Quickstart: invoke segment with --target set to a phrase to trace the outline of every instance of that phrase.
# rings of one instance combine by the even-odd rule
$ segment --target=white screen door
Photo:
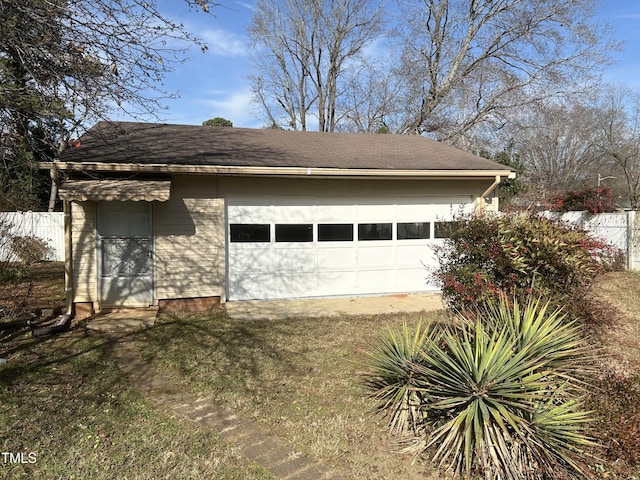
[[[100,300],[101,306],[148,306],[153,304],[153,267],[152,258],[153,244],[151,220],[151,204],[147,202],[100,202],[98,212],[99,282]]]

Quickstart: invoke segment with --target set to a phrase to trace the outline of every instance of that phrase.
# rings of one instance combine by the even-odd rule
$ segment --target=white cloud
[[[204,40],[208,47],[208,49],[212,54],[227,57],[233,57],[246,56],[248,48],[248,39],[242,35],[232,32],[218,29],[208,30],[202,32],[198,32],[198,36]]]
[[[378,60],[379,58],[388,56],[389,45],[388,40],[385,36],[379,36],[368,43],[363,47],[362,52],[362,56],[367,59],[374,60]]]
[[[241,1],[239,1],[235,3],[237,4],[244,8],[248,10],[253,11],[255,10],[255,6],[254,4]]]
[[[218,91],[210,92],[217,98],[206,100],[205,103],[211,113],[207,118],[222,117],[232,121],[234,127],[257,128],[263,125],[254,116],[254,107],[251,101],[252,97],[250,88],[224,94]]]

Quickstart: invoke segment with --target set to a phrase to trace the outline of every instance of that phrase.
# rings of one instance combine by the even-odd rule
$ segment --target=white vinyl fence
[[[544,212],[545,216],[561,220],[588,231],[595,237],[603,240],[614,247],[623,251],[626,255],[628,268],[634,270],[640,270],[640,218],[635,211],[608,213],[594,214],[585,211],[581,212],[566,212],[562,213],[552,212]]]
[[[41,238],[48,246],[46,257],[42,260],[63,261],[65,257],[64,248],[64,213],[60,212],[0,212],[0,221],[10,226],[10,236],[27,236]],[[7,253],[0,248],[0,259],[6,258]]]

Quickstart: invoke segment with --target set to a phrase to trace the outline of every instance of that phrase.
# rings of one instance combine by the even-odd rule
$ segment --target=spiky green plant
[[[503,298],[495,305],[491,305],[479,311],[474,322],[466,322],[460,327],[447,326],[433,329],[422,340],[417,356],[410,363],[404,359],[393,367],[394,357],[388,357],[386,369],[406,372],[396,374],[395,379],[407,379],[402,390],[406,399],[413,391],[421,400],[417,417],[421,422],[414,430],[421,433],[412,447],[415,451],[424,452],[440,465],[463,475],[481,475],[488,479],[519,480],[523,479],[560,478],[583,473],[579,465],[587,447],[595,443],[582,432],[582,425],[590,419],[590,413],[581,410],[579,370],[587,353],[575,326],[564,322],[560,310],[548,312],[547,305],[532,301],[522,310],[516,301],[512,304]],[[399,393],[399,382],[384,385],[384,379],[378,376],[378,383],[388,391]],[[380,358],[389,349],[380,349],[375,357],[381,365]]]
[[[584,360],[588,357],[585,345],[578,331],[579,327],[575,321],[569,321],[561,308],[550,310],[550,303],[544,303],[539,299],[529,299],[523,310],[518,301],[510,302],[505,296],[496,301],[485,304],[478,309],[481,320],[491,330],[507,329],[510,337],[516,341],[516,350],[528,349],[531,356],[543,356],[548,366],[554,368],[557,375],[565,371],[572,374],[569,378],[574,381],[584,377],[591,367],[591,363]]]
[[[377,347],[369,353],[369,365],[371,369],[371,374],[367,376],[367,386],[376,400],[377,409],[388,417],[388,427],[394,434],[403,434],[407,432],[416,432],[422,423],[420,407],[424,402],[424,395],[419,383],[421,379],[414,375],[415,365],[420,365],[422,347],[433,334],[435,330],[429,325],[426,329],[420,320],[412,331],[405,321],[400,332],[396,333],[389,329],[387,337],[383,337]]]

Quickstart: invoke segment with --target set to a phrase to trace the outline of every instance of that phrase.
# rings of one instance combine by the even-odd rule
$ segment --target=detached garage
[[[366,135],[153,124],[100,122],[62,155],[61,161],[43,165],[51,169],[70,218],[67,227],[67,271],[71,298],[80,315],[113,306],[158,306],[162,308],[204,308],[221,301],[385,294],[435,290],[428,278],[429,268],[435,266],[432,247],[442,240],[443,225],[458,213],[484,209],[498,210],[497,188],[501,180],[514,175],[510,168],[419,136]]]

